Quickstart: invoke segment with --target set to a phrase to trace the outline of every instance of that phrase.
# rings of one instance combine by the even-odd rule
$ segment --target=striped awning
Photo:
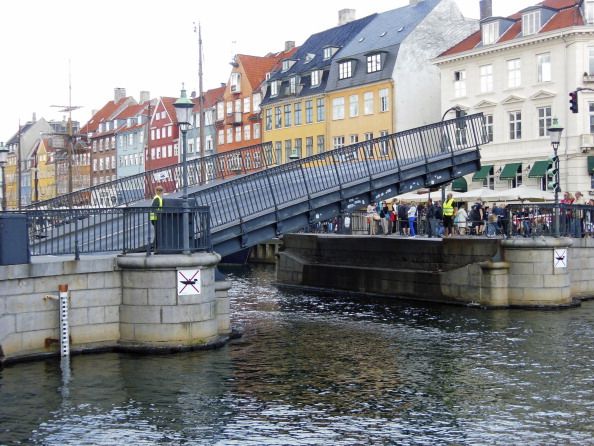
[[[473,175],[472,180],[473,181],[481,181],[485,180],[492,170],[493,166],[494,165],[483,165],[480,170]]]
[[[516,178],[519,168],[521,168],[522,162],[517,162],[519,163],[510,163],[506,164],[501,173],[499,178],[502,179],[506,179],[510,180]]]
[[[534,162],[534,163],[528,175],[530,178],[540,178],[545,176],[551,164],[552,163],[548,160],[541,160]]]

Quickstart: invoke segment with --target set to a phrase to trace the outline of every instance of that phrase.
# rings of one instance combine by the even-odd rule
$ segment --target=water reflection
[[[160,356],[106,354],[71,357],[70,380],[63,383],[59,359],[16,365],[0,371],[0,443],[67,444],[310,444],[591,444],[594,401],[591,373],[594,363],[594,301],[579,308],[556,312],[496,311],[392,301],[357,300],[281,291],[270,285],[275,273],[270,267],[252,267],[245,270],[226,270],[233,282],[232,301],[234,324],[244,327],[244,337],[219,350]]]

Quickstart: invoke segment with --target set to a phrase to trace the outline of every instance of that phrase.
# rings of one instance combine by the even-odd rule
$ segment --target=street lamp
[[[456,105],[447,109],[443,114],[440,122],[443,122],[449,112],[454,111],[456,112],[456,118],[463,116],[464,112],[462,108]],[[441,197],[442,207],[445,202],[446,196],[445,189],[446,185],[442,185],[441,188]],[[444,135],[444,139],[446,139],[447,140],[443,143],[448,143],[447,139],[449,139],[447,135]],[[441,150],[445,152],[445,147],[444,146]]]
[[[547,175],[554,176],[553,181],[548,185],[554,187],[554,207],[555,211],[554,224],[554,236],[559,238],[559,221],[560,215],[559,202],[560,182],[560,166],[558,153],[558,149],[560,142],[562,133],[564,129],[559,126],[557,118],[554,118],[552,125],[548,130],[550,137],[551,144],[553,148],[553,155],[550,159],[553,167],[547,171]]]
[[[183,214],[182,218],[183,254],[190,254],[189,243],[189,219],[188,190],[187,151],[187,138],[186,134],[191,125],[191,116],[194,105],[192,101],[187,97],[185,88],[182,83],[182,88],[180,96],[173,104],[176,112],[177,124],[182,135],[182,204]]]
[[[3,142],[0,142],[0,165],[2,176],[1,174],[2,180],[2,210],[5,211],[7,210],[6,187],[5,166],[7,162],[7,158],[9,150],[4,144]]]

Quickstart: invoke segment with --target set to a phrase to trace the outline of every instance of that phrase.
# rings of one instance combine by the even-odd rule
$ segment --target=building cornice
[[[576,26],[537,35],[537,36],[532,35],[528,37],[520,37],[504,43],[483,46],[455,54],[436,58],[432,61],[436,65],[442,65],[467,59],[475,58],[497,53],[508,51],[512,49],[535,45],[545,42],[561,39],[568,37],[577,38],[588,35],[594,37],[594,26]]]

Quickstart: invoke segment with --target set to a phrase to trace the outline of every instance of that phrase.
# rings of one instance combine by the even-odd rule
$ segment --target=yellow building
[[[7,155],[7,163],[5,167],[6,193],[6,197],[7,209],[10,210],[18,209],[18,188],[17,157],[16,153],[12,152]]]
[[[53,156],[54,150],[51,146],[49,139],[44,138],[39,141],[39,145],[35,148],[33,156],[33,172],[31,177],[32,183],[31,188],[32,194],[31,198],[32,202],[47,200],[56,197],[56,177],[55,164],[53,161]]]

